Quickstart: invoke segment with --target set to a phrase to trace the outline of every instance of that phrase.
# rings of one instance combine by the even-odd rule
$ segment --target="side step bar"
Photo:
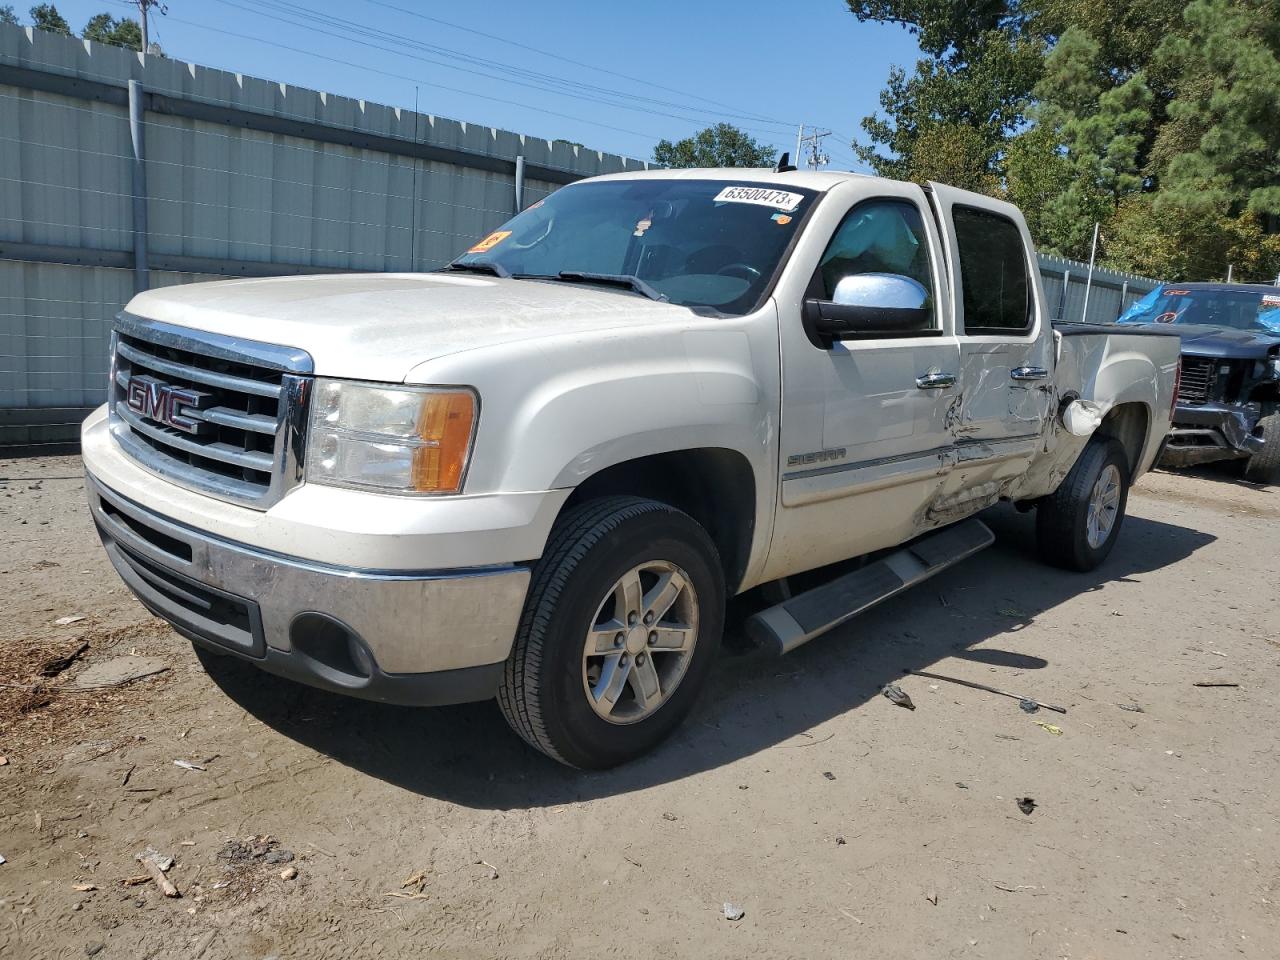
[[[981,520],[971,519],[920,539],[864,567],[753,615],[746,622],[747,635],[761,647],[781,655],[842,624],[878,603],[923,581],[992,544],[995,536]]]

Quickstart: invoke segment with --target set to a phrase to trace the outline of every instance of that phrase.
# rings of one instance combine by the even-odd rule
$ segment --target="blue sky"
[[[842,0],[738,0],[654,0],[627,4],[557,0],[486,0],[464,4],[413,0],[168,0],[169,16],[156,18],[153,36],[173,58],[395,106],[412,107],[416,91],[423,112],[549,138],[565,138],[599,149],[648,160],[658,138],[678,139],[721,119],[747,128],[758,139],[793,151],[798,122],[837,131],[825,142],[834,169],[859,169],[848,143],[863,116],[874,110],[891,64],[910,65],[919,53],[913,39],[900,27],[858,24]],[[56,5],[77,33],[92,14],[128,15],[133,6],[121,0],[58,0]],[[327,16],[375,33],[363,36],[323,20]],[[13,2],[23,17],[30,0]],[[503,71],[525,71],[517,78]]]

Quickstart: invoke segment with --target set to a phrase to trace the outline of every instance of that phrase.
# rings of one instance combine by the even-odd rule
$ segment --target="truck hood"
[[[1280,334],[1270,333],[1264,330],[1247,330],[1201,325],[1141,324],[1142,328],[1157,328],[1163,331],[1176,331],[1181,338],[1181,350],[1186,354],[1218,358],[1247,359],[1261,359],[1280,346]]]
[[[513,280],[442,273],[438,274],[345,274],[216,281],[156,289],[137,295],[125,310],[135,316],[232,337],[300,348],[312,355],[317,375],[400,383],[419,364],[451,353],[536,338],[664,323],[687,324],[694,314],[687,308],[653,301],[627,290],[532,280]]]

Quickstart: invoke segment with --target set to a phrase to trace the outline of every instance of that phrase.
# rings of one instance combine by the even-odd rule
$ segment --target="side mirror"
[[[812,299],[804,301],[804,317],[812,338],[829,347],[832,340],[916,336],[935,331],[930,326],[933,314],[928,291],[916,280],[896,274],[880,273],[849,275],[838,282],[831,301]]]

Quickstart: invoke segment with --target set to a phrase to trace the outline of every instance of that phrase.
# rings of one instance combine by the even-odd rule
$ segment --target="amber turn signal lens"
[[[413,486],[416,491],[426,493],[457,493],[460,489],[470,449],[476,418],[476,404],[474,395],[466,391],[441,392],[425,394],[418,422],[417,434],[423,444],[414,452],[413,469]]]

